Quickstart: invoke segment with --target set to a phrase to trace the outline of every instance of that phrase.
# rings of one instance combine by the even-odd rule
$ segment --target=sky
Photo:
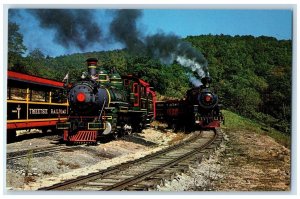
[[[289,10],[163,10],[165,11],[157,10],[148,10],[144,12],[143,21],[151,31],[155,31],[160,28],[166,32],[173,32],[183,37],[188,35],[211,34],[248,35],[259,36],[263,35],[275,37],[278,39],[291,39],[292,31],[292,12]]]
[[[292,10],[233,10],[209,9],[203,10],[199,9],[195,10],[171,9],[149,9],[142,10],[142,14],[137,20],[137,26],[144,36],[158,33],[173,34],[183,38],[190,35],[201,35],[206,34],[219,35],[221,34],[234,36],[237,35],[269,36],[274,37],[280,40],[292,39]],[[83,52],[100,51],[105,50],[122,49],[124,45],[109,38],[109,25],[113,18],[110,10],[94,10],[93,13],[95,20],[103,32],[104,36],[99,42],[91,43],[83,50],[73,46],[64,47],[53,40],[55,34],[57,34],[55,30],[50,28],[41,28],[40,23],[35,17],[24,10],[9,9],[8,20],[17,23],[20,27],[20,32],[23,36],[24,44],[28,49],[25,55],[37,48],[41,50],[46,55],[53,57],[68,54]],[[13,15],[15,10],[18,14]]]

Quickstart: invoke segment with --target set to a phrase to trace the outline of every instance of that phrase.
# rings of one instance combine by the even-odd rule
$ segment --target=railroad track
[[[218,146],[222,139],[222,133],[215,131],[202,131],[200,132],[195,132],[193,137],[181,143],[155,153],[146,156],[139,159],[128,162],[96,172],[60,183],[54,185],[49,187],[40,188],[39,190],[59,190],[76,191],[80,190],[91,191],[115,191],[126,190],[130,191],[139,190],[152,190],[156,185],[161,183],[165,179],[169,179],[173,177],[178,173],[188,170],[189,166],[197,162],[201,162],[203,156],[207,156]]]
[[[7,153],[7,161],[20,159],[28,157],[29,155],[33,157],[36,156],[43,154],[59,152],[65,150],[72,150],[76,148],[76,147],[58,146],[49,146],[47,147],[41,147],[33,149],[24,150],[20,151]]]

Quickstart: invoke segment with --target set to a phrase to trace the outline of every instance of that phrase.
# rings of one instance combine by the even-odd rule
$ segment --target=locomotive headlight
[[[211,102],[212,100],[212,96],[208,94],[208,95],[205,96],[204,99],[206,102]]]
[[[218,100],[217,96],[212,93],[208,91],[207,92],[203,92],[199,94],[198,98],[199,106],[200,107],[207,109],[213,108],[218,102]]]
[[[85,94],[81,92],[79,92],[76,97],[78,102],[84,102],[86,98]]]

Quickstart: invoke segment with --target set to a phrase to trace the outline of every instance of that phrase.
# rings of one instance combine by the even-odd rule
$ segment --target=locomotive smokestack
[[[86,60],[88,68],[88,72],[90,76],[94,76],[96,75],[96,71],[98,59],[96,58],[90,58]]]
[[[210,87],[209,86],[212,81],[212,78],[208,76],[204,77],[201,79],[202,84],[206,87]]]

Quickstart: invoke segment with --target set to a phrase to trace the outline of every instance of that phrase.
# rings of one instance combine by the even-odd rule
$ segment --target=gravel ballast
[[[64,180],[70,179],[112,166],[124,162],[139,158],[162,149],[168,146],[188,138],[190,134],[168,132],[164,132],[153,129],[145,129],[142,133],[131,136],[127,136],[105,143],[101,143],[95,146],[80,145],[73,150],[64,150],[54,153],[50,153],[37,156],[32,156],[29,151],[27,156],[20,159],[7,161],[6,170],[6,186],[8,190],[36,190],[39,188],[52,185],[60,182]],[[53,140],[48,140],[44,138],[33,138],[35,139],[25,140],[7,145],[7,152],[14,152],[23,150],[34,149],[39,147],[57,145]]]

